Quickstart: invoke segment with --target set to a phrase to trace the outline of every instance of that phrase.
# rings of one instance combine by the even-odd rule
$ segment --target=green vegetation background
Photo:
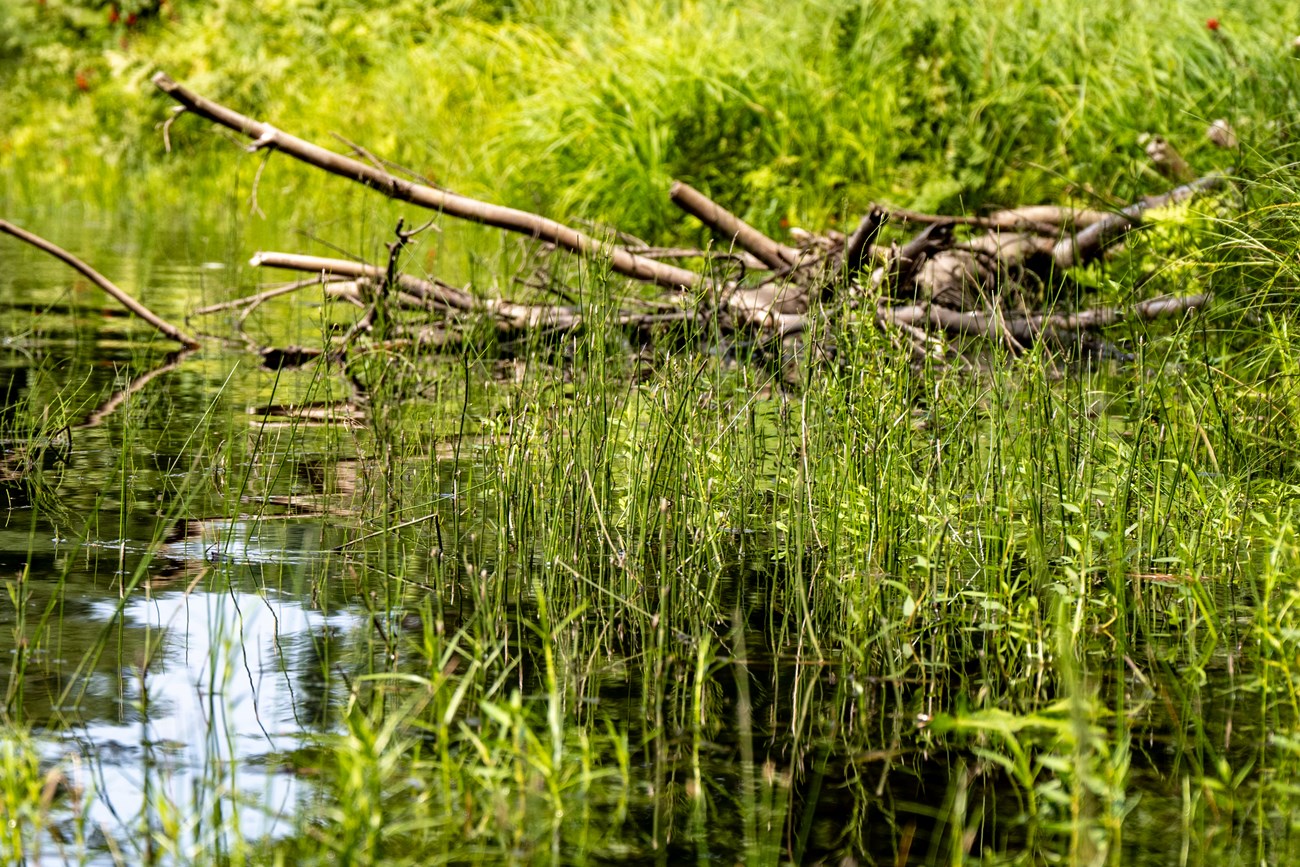
[[[786,224],[820,227],[857,216],[872,199],[929,211],[1061,200],[1120,201],[1161,186],[1135,142],[1144,131],[1166,134],[1201,170],[1224,163],[1202,136],[1208,121],[1223,116],[1236,124],[1251,152],[1271,153],[1288,141],[1298,96],[1291,40],[1300,27],[1298,6],[1287,2],[1186,3],[890,0],[886,2],[557,2],[360,3],[347,0],[269,0],[265,2],[3,0],[0,5],[0,177],[10,202],[27,208],[73,202],[113,208],[167,203],[229,190],[239,162],[230,141],[191,121],[172,128],[173,155],[165,154],[161,126],[171,106],[147,81],[158,68],[217,100],[312,140],[328,143],[335,132],[460,191],[561,217],[597,218],[653,239],[686,227],[665,197],[670,178],[689,180],[770,232]],[[274,194],[262,196],[262,207],[289,208],[319,176],[278,164]]]

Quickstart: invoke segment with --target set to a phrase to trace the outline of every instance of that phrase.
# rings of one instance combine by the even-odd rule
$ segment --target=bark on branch
[[[582,232],[553,220],[517,209],[485,202],[403,179],[372,165],[341,155],[242,114],[192,92],[160,71],[152,79],[154,85],[193,113],[253,139],[253,148],[274,148],[294,158],[336,175],[358,182],[392,198],[470,221],[523,234],[579,254],[608,257],[612,269],[619,274],[671,288],[692,288],[702,284],[702,276],[690,270],[638,256],[618,246],[612,246]]]
[[[437,280],[425,280],[409,275],[396,275],[395,285],[418,303],[430,308],[463,313],[476,313],[490,316],[501,331],[518,331],[533,328],[571,329],[579,326],[583,320],[580,311],[568,307],[520,304],[494,299],[482,299]],[[249,263],[254,266],[269,267],[370,280],[378,282],[387,279],[386,269],[371,264],[340,259],[274,252],[258,252]]]
[[[933,304],[924,304],[879,308],[877,315],[881,321],[897,325],[933,325],[952,335],[998,339],[1007,334],[1022,343],[1032,342],[1042,333],[1064,334],[1105,327],[1126,319],[1148,321],[1176,315],[1208,305],[1213,297],[1210,293],[1186,296],[1163,296],[1146,300],[1127,307],[1107,307],[1088,309],[1069,314],[1044,314],[1010,316],[997,312],[961,312]]]
[[[863,267],[869,256],[871,248],[889,214],[879,207],[872,207],[868,214],[862,218],[858,226],[845,243],[844,266],[851,275]]]
[[[890,210],[890,216],[902,222],[926,224],[935,223],[951,223],[989,229],[999,229],[1017,231],[1030,231],[1038,234],[1055,236],[1065,229],[1080,229],[1107,218],[1108,212],[1047,205],[1039,205],[1000,210],[984,216],[950,216],[927,214],[900,209]]]
[[[680,208],[698,219],[717,234],[750,253],[774,270],[781,270],[797,264],[802,256],[799,250],[778,243],[684,182],[674,180],[669,193],[671,201]]]
[[[1068,268],[1083,264],[1095,258],[1139,224],[1144,213],[1149,209],[1183,202],[1199,192],[1215,189],[1224,181],[1224,175],[1212,174],[1176,188],[1167,193],[1135,203],[1118,212],[1088,226],[1072,236],[1061,240],[1052,252],[1058,268]]]
[[[674,182],[669,198],[735,247],[727,253],[745,266],[734,279],[710,278],[660,259],[669,255],[716,255],[672,249],[654,249],[635,239],[635,249],[596,237],[627,240],[617,232],[585,232],[532,213],[476,200],[390,173],[387,165],[356,144],[353,148],[365,161],[333,152],[195,94],[159,72],[152,81],[186,110],[249,137],[252,149],[276,149],[317,168],[359,182],[391,198],[478,223],[520,233],[575,254],[606,257],[613,272],[675,290],[697,289],[690,299],[680,293],[660,300],[660,313],[621,309],[600,317],[600,324],[644,327],[659,322],[695,321],[725,331],[761,332],[777,340],[803,333],[817,319],[809,319],[814,301],[846,289],[875,298],[875,321],[906,337],[924,358],[933,355],[933,331],[992,340],[1018,352],[1039,339],[1055,339],[1129,318],[1149,319],[1176,314],[1208,303],[1209,296],[1161,297],[1127,307],[1099,308],[1068,313],[1029,313],[1034,298],[1064,297],[1059,290],[1072,281],[1066,270],[1094,259],[1139,224],[1148,209],[1181,201],[1224,180],[1214,174],[1112,213],[1045,206],[1016,208],[978,217],[944,217],[895,211],[900,220],[926,225],[914,238],[885,245],[878,240],[887,213],[874,207],[849,237],[834,232],[800,237],[797,247],[775,241],[686,183]],[[353,261],[279,253],[258,253],[252,264],[332,275],[353,281],[326,288],[370,309],[346,337],[350,338],[377,320],[388,304],[445,314],[431,323],[396,323],[395,333],[419,346],[438,347],[459,340],[455,316],[482,316],[503,333],[569,330],[585,326],[587,309],[560,293],[565,305],[526,304],[477,296],[441,282],[396,273],[397,247],[391,247],[388,268]],[[759,282],[747,280],[747,270],[759,264],[774,273]],[[265,293],[246,304],[250,310],[271,294]],[[858,280],[861,270],[872,266],[870,280]],[[399,245],[407,239],[398,226]]]

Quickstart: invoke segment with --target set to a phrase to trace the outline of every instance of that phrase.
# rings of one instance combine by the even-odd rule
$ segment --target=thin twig
[[[172,124],[177,118],[187,110],[184,106],[174,106],[170,117],[163,123],[162,128],[163,139],[166,153],[171,154],[171,145],[169,132]]]
[[[399,172],[420,182],[436,189],[446,190],[447,188],[435,182],[422,173],[396,162],[376,156],[359,144],[351,141],[337,132],[330,132],[332,136],[346,145],[359,155],[364,157],[374,165],[382,170],[387,169]]]
[[[268,150],[259,164],[255,174],[250,194],[251,204],[251,212],[266,220],[266,215],[260,208],[258,201],[258,194],[263,173],[273,151]]]
[[[342,277],[314,277],[277,286],[254,295],[243,297],[229,301],[206,306],[194,311],[190,316],[202,316],[250,305],[259,305],[270,299],[312,286],[317,286],[326,283],[337,283],[346,282]]]

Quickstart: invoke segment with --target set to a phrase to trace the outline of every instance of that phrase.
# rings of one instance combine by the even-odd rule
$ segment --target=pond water
[[[344,681],[332,679],[320,653],[361,633],[370,616],[349,607],[324,605],[318,588],[332,580],[334,547],[345,542],[342,528],[320,516],[297,518],[291,509],[265,505],[242,518],[223,519],[230,478],[249,467],[219,465],[224,442],[257,434],[268,457],[311,442],[330,468],[301,460],[295,478],[239,483],[273,503],[275,492],[339,499],[335,473],[346,461],[332,438],[309,431],[286,435],[247,408],[301,397],[286,377],[260,368],[254,355],[217,348],[180,356],[112,307],[112,302],[59,263],[14,243],[0,246],[0,287],[9,327],[2,353],[6,396],[3,488],[8,504],[0,534],[0,563],[16,601],[0,610],[0,648],[13,665],[8,682],[7,715],[34,726],[47,761],[69,769],[68,786],[79,791],[93,864],[150,856],[147,825],[238,811],[240,832],[254,838],[284,834],[306,795],[302,776],[286,761],[311,733],[329,732],[348,695]],[[239,268],[211,240],[186,229],[141,234],[117,225],[69,218],[48,231],[165,316],[177,321]],[[55,406],[70,424],[43,423],[39,406]],[[76,838],[69,820],[60,832],[66,842]]]
[[[341,783],[322,777],[323,752],[357,731],[353,705],[384,676],[483,676],[470,649],[441,644],[474,611],[494,611],[506,658],[478,709],[446,712],[460,722],[465,754],[511,711],[503,682],[546,717],[550,647],[533,636],[541,611],[534,569],[557,568],[544,550],[529,555],[491,541],[496,528],[532,520],[546,539],[545,520],[501,508],[496,486],[509,484],[509,377],[475,371],[498,385],[459,388],[470,367],[453,358],[382,437],[340,409],[349,381],[313,368],[266,370],[256,355],[219,340],[179,357],[56,262],[7,241],[0,245],[0,302],[8,321],[0,362],[5,398],[0,571],[10,596],[0,608],[0,650],[9,661],[5,717],[32,727],[46,765],[64,769],[66,791],[41,844],[46,855],[83,846],[89,864],[215,861],[243,840],[302,838],[339,819],[326,802]],[[1091,744],[1128,788],[1089,778],[1083,795],[1041,782],[1055,766],[1038,763],[1018,787],[1005,782],[1023,772],[996,750],[1030,731],[1087,741],[1064,704],[1023,729],[999,717],[982,718],[993,741],[917,740],[950,682],[977,682],[1004,623],[990,604],[985,621],[959,624],[972,654],[893,676],[857,667],[852,646],[773,645],[777,627],[799,637],[797,600],[781,588],[810,567],[782,560],[768,527],[728,526],[726,543],[670,539],[675,551],[717,547],[692,573],[709,592],[671,588],[659,600],[610,584],[575,609],[586,615],[553,629],[558,655],[576,629],[572,718],[599,722],[616,735],[579,761],[567,734],[545,742],[576,766],[627,751],[616,796],[592,783],[590,800],[616,830],[578,838],[559,820],[526,829],[496,852],[472,847],[452,860],[706,862],[817,860],[925,863],[966,858],[1042,863],[1042,838],[1070,832],[1025,824],[1037,798],[1084,805],[1076,823],[1100,839],[1064,849],[1081,862],[1108,850],[1113,863],[1187,863],[1201,852],[1285,851],[1289,843],[1260,843],[1263,829],[1290,828],[1290,807],[1263,808],[1268,761],[1252,769],[1275,715],[1234,676],[1232,652],[1215,651],[1195,698],[1171,692],[1165,675],[1182,659],[1176,626],[1132,649],[1133,660],[1097,659],[1094,695],[1120,694],[1131,718],[1121,744]],[[246,284],[247,243],[204,225],[138,226],[49,217],[34,228],[66,246],[173,320]],[[1188,789],[1188,711],[1220,739],[1232,789],[1252,790],[1257,814],[1198,836],[1191,824],[1206,823],[1207,770]],[[330,319],[307,299],[293,313],[259,320],[261,338],[281,345],[310,343]],[[1198,602],[1184,586],[1152,582],[1144,597],[1154,609],[1185,612]],[[669,601],[683,609],[698,605],[707,629],[654,632]],[[586,478],[567,509],[579,511],[622,488]],[[267,413],[266,406],[333,405],[334,421]],[[1245,606],[1221,587],[1209,589],[1229,626]],[[759,464],[781,460],[779,443],[756,436]],[[622,564],[592,558],[590,575],[615,576]],[[557,803],[578,783],[552,769]],[[519,799],[542,797],[546,782],[517,785]],[[947,604],[969,604],[971,590],[958,588]],[[1247,640],[1230,629],[1217,647]],[[1244,810],[1221,791],[1223,810]],[[584,532],[617,534],[595,521]],[[422,496],[403,502],[403,484]]]

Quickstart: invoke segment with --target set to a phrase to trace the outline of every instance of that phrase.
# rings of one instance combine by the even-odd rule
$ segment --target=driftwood
[[[118,287],[97,271],[80,259],[49,241],[4,220],[0,220],[0,231],[27,243],[58,259],[76,270],[132,313],[149,324],[169,339],[191,348],[199,346],[199,342],[180,329],[158,316],[143,304]]]
[[[851,274],[855,273],[867,263],[873,245],[888,215],[881,207],[873,207],[861,221],[851,236],[846,240],[843,258],[843,266]]]
[[[916,358],[954,358],[943,337],[983,338],[1019,351],[1043,338],[1063,344],[1063,337],[1126,320],[1175,316],[1210,303],[1209,295],[1166,296],[1119,307],[1099,307],[1074,311],[1030,310],[1035,301],[1067,295],[1071,269],[1098,259],[1140,225],[1148,209],[1177,203],[1223,184],[1223,176],[1210,175],[1116,211],[1038,205],[1006,209],[982,216],[941,216],[873,206],[850,235],[790,230],[794,244],[781,243],[687,183],[674,181],[668,199],[701,222],[719,239],[719,250],[659,248],[612,228],[581,231],[543,216],[462,196],[430,184],[408,180],[389,171],[391,165],[355,143],[346,143],[361,160],[335,153],[201,97],[159,72],[153,82],[186,110],[254,140],[249,150],[272,149],[400,200],[452,216],[522,234],[545,248],[605,259],[614,273],[668,290],[655,301],[631,294],[600,322],[643,331],[659,324],[691,322],[719,332],[741,331],[762,336],[761,346],[806,333],[813,303],[838,293],[850,309],[866,303],[879,327],[901,336]],[[503,335],[582,329],[589,319],[578,299],[548,278],[519,281],[559,297],[563,304],[520,303],[502,298],[488,298],[438,280],[398,272],[398,253],[411,237],[399,227],[386,266],[342,259],[269,252],[257,253],[252,264],[311,273],[316,277],[200,312],[240,308],[242,319],[270,297],[324,281],[326,294],[354,304],[366,311],[340,341],[346,346],[367,333],[375,346],[413,346],[436,349],[459,343],[466,318],[489,322]],[[735,263],[725,276],[699,273],[666,260],[719,259]],[[295,347],[260,352],[278,364],[323,352]],[[1159,138],[1172,175],[1191,171],[1170,144]],[[891,220],[897,225],[920,224],[921,230],[908,239],[887,228]],[[392,311],[419,311],[391,330],[384,319]]]
[[[949,216],[924,214],[901,209],[892,209],[889,213],[892,218],[903,222],[927,224],[938,223],[949,223],[988,229],[998,229],[1016,231],[1029,231],[1045,235],[1057,234],[1067,230],[1082,228],[1109,217],[1109,212],[1044,205],[1001,210],[985,216]]]
[[[1179,203],[1187,200],[1197,193],[1218,188],[1224,181],[1223,175],[1210,175],[1179,187],[1163,195],[1154,197],[1128,206],[1118,213],[1090,225],[1076,235],[1065,238],[1056,245],[1053,254],[1058,266],[1064,269],[1091,261],[1139,224],[1142,216],[1147,210]]]
[[[578,317],[578,312],[552,306],[515,304],[494,299],[483,299],[438,280],[426,280],[400,273],[396,278],[400,301],[408,305],[433,310],[480,314],[492,317],[502,330],[515,330],[545,326],[558,327],[574,327],[570,316]],[[370,264],[338,259],[273,252],[259,252],[250,261],[250,265],[308,272],[329,276],[340,276],[367,281],[370,286],[381,285],[387,276],[386,269]]]
[[[1161,296],[1126,307],[1101,307],[1070,314],[1011,314],[974,312],[964,313],[933,304],[882,308],[878,313],[881,319],[892,324],[913,326],[931,324],[953,335],[982,337],[999,340],[1008,335],[1021,344],[1031,343],[1044,333],[1051,333],[1055,336],[1102,328],[1124,320],[1148,321],[1176,315],[1203,308],[1213,300],[1209,293],[1185,296]]]

